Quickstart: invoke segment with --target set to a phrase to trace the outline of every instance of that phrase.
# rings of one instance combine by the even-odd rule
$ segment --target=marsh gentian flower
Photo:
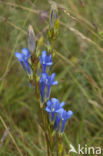
[[[57,116],[55,122],[55,129],[56,127],[59,132],[59,128],[61,133],[64,131],[65,125],[68,119],[70,119],[73,113],[71,110],[67,112],[68,111],[66,111],[62,108],[63,109],[59,109],[57,112]],[[60,128],[60,121],[62,123]]]
[[[49,113],[47,114],[51,114],[51,121],[53,121],[55,116],[55,113],[58,111],[64,106],[65,102],[60,103],[58,99],[54,98],[50,98],[52,99],[47,101],[47,106],[45,110]]]
[[[23,48],[22,51],[22,53],[18,52],[15,52],[15,55],[20,62],[24,70],[25,70],[26,67],[27,70],[29,75],[31,71],[31,70],[30,66],[28,62],[28,60],[30,57],[31,56],[28,49],[27,48]]]
[[[41,98],[42,102],[43,102],[45,95],[45,89],[48,79],[48,74],[46,73],[42,73],[41,76],[39,83],[40,83],[40,90]]]
[[[52,85],[57,85],[58,83],[58,81],[55,81],[55,75],[57,74],[53,73],[52,74],[52,75],[48,77],[47,86],[47,98],[49,98],[50,94],[50,89]]]
[[[51,53],[48,57],[46,51],[43,51],[42,54],[42,56],[40,56],[40,64],[41,62],[43,72],[46,72],[46,67],[49,66],[49,68],[52,64],[52,62],[51,57],[52,59],[52,55]]]
[[[58,83],[58,81],[55,81],[55,73],[51,73],[53,74],[50,76],[46,73],[42,73],[41,76],[39,83],[40,81],[40,89],[41,87],[40,91],[42,100],[43,101],[45,97],[48,98],[49,98],[50,92],[50,87],[53,85],[57,85]],[[46,90],[47,90],[47,91],[46,92]]]

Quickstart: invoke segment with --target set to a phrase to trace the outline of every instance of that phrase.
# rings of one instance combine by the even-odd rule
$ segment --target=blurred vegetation
[[[59,8],[60,28],[57,40],[55,44],[56,54],[52,70],[57,73],[56,78],[59,82],[59,86],[55,86],[52,90],[52,96],[59,98],[62,101],[66,101],[66,106],[64,107],[71,109],[74,113],[72,120],[68,123],[63,140],[67,155],[68,154],[69,148],[69,143],[71,143],[77,148],[77,144],[92,146],[99,146],[103,148],[103,15],[103,0],[57,0],[57,4]],[[6,128],[10,128],[8,135],[0,148],[0,156],[19,156],[21,152],[23,156],[46,156],[46,147],[44,139],[44,135],[39,124],[39,113],[36,99],[32,89],[30,88],[25,74],[14,55],[14,51],[20,51],[23,47],[27,45],[27,32],[28,26],[30,23],[33,27],[37,37],[44,35],[44,42],[47,38],[47,33],[46,29],[48,25],[48,17],[50,5],[48,0],[0,0],[0,138],[2,138]]]

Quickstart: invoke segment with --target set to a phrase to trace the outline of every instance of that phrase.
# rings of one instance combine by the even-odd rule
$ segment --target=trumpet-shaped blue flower
[[[52,74],[52,75],[48,77],[47,86],[47,98],[49,98],[50,94],[50,89],[52,85],[57,85],[58,83],[58,81],[55,81],[55,75],[57,74],[53,73]]]
[[[50,76],[46,73],[42,73],[41,76],[40,80],[40,84],[41,90],[40,91],[42,100],[43,102],[44,97],[49,98],[50,92],[50,87],[53,85],[57,85],[58,83],[58,81],[55,81],[55,73],[51,73],[53,74]],[[46,92],[46,90],[47,90],[47,91]]]
[[[65,125],[68,119],[70,119],[73,113],[71,110],[67,112],[68,111],[66,111],[62,108],[63,109],[59,109],[57,112],[57,116],[55,122],[55,129],[56,127],[58,131],[60,129],[61,134],[64,130],[65,126]],[[60,123],[62,123],[61,126],[60,128]]]
[[[18,52],[15,52],[15,55],[20,62],[24,70],[25,70],[25,66],[27,70],[30,75],[31,70],[30,66],[28,62],[28,60],[30,57],[31,56],[28,49],[27,48],[23,48],[22,51],[22,53]]]
[[[56,113],[58,111],[64,106],[65,102],[60,103],[58,99],[54,98],[52,98],[52,99],[47,101],[47,106],[45,110],[49,113],[47,114],[51,114],[51,121],[53,121]]]
[[[41,98],[42,102],[43,102],[45,95],[45,89],[48,79],[48,74],[46,73],[42,73],[41,76],[39,83],[40,83],[40,90]]]
[[[43,50],[42,55],[40,58],[40,62],[42,65],[43,72],[46,72],[46,67],[49,66],[49,68],[52,64],[52,58],[51,60],[52,56],[52,55],[51,53],[48,57],[46,51],[44,51]]]
[[[45,85],[46,85],[48,81],[48,77],[49,77],[47,73],[42,73],[41,76],[39,83],[40,81],[40,85],[41,83],[45,83]]]

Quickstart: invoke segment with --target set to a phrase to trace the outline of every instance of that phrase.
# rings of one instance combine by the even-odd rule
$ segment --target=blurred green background
[[[55,48],[57,52],[53,63],[52,71],[56,72],[56,78],[59,82],[59,85],[52,88],[52,96],[66,102],[65,108],[70,109],[74,112],[74,115],[67,125],[63,139],[66,152],[68,156],[73,154],[68,154],[70,142],[77,149],[78,144],[92,146],[97,147],[99,146],[103,148],[103,0],[56,0],[57,4],[59,8],[65,8],[63,9],[59,9],[60,27],[58,36],[55,42]],[[46,156],[46,147],[44,139],[44,135],[40,127],[38,120],[40,115],[38,109],[37,102],[33,91],[29,86],[26,75],[14,55],[14,51],[20,51],[23,47],[27,45],[27,37],[26,32],[30,23],[33,27],[36,35],[44,35],[44,41],[46,41],[47,31],[45,31],[48,24],[48,16],[50,5],[48,0],[0,0],[0,138],[2,138],[6,128],[10,127],[10,132],[3,143],[0,149],[0,156],[19,156],[21,151],[24,156]]]

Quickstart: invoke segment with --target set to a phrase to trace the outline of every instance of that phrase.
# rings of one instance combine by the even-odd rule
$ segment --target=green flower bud
[[[35,39],[34,41],[35,35],[33,29],[31,25],[29,25],[28,29],[27,40],[28,44],[28,48],[31,53],[33,53],[35,49]]]

